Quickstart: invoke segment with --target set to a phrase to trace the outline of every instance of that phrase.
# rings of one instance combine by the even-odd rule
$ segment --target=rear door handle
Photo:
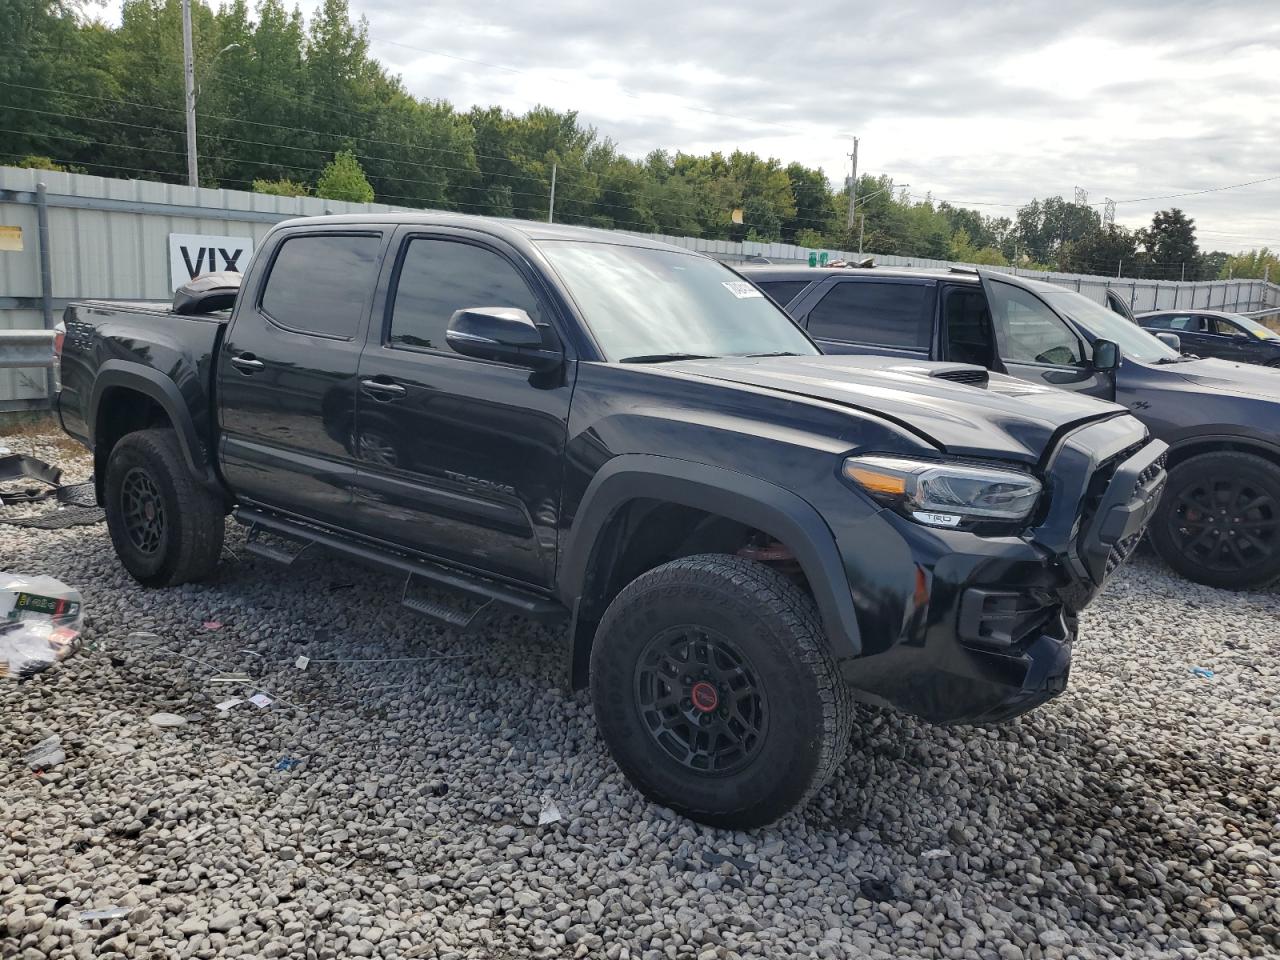
[[[382,381],[374,379],[366,379],[361,381],[361,385],[366,391],[379,397],[387,400],[404,397],[407,392],[404,386],[391,382]]]
[[[239,369],[247,373],[255,372],[264,369],[264,363],[254,358],[252,354],[245,354],[238,356],[233,356],[230,362]]]

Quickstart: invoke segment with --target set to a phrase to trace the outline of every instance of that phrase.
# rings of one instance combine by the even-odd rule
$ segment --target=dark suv
[[[1274,371],[1220,360],[1182,357],[1177,351],[1107,307],[1060,286],[988,271],[892,269],[837,270],[779,266],[742,266],[739,271],[789,312],[829,354],[877,354],[911,360],[946,360],[972,364],[1030,381],[1120,402],[1145,422],[1155,435],[1169,443],[1170,484],[1150,531],[1158,552],[1176,571],[1197,582],[1236,589],[1266,585],[1280,577],[1280,378]]]
[[[1280,334],[1251,318],[1228,312],[1200,310],[1150,312],[1139,315],[1137,321],[1142,327],[1156,333],[1171,333],[1178,336],[1183,354],[1280,367]]]

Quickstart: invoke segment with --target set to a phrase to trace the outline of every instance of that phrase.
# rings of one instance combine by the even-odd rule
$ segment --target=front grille
[[[1048,597],[1035,592],[1021,593],[990,591],[973,588],[965,592],[961,602],[959,630],[962,639],[985,646],[1002,648],[1015,647],[1030,637],[1037,635],[1060,614],[1060,605]]]
[[[1140,542],[1143,534],[1139,532],[1116,543],[1112,548],[1107,558],[1104,576],[1108,577],[1130,557]]]
[[[1138,486],[1145,486],[1158,476],[1160,472],[1164,470],[1166,465],[1167,457],[1167,453],[1163,453],[1139,475]]]

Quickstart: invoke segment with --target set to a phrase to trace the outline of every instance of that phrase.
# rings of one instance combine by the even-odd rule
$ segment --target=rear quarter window
[[[806,280],[798,281],[789,281],[769,281],[757,282],[757,286],[777,304],[784,307],[800,293],[811,281]]]
[[[837,283],[808,314],[808,331],[815,338],[927,351],[931,342],[935,288],[928,284],[850,280]]]
[[[274,257],[260,302],[262,311],[274,324],[292,331],[331,338],[352,339],[358,330],[376,279],[381,241],[380,234],[311,235],[303,234],[285,239]]]

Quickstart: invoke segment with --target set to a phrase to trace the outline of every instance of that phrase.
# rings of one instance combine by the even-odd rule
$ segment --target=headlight
[[[862,456],[845,459],[842,473],[878,501],[890,505],[921,523],[941,527],[957,527],[966,522],[983,521],[1014,522],[1026,520],[1034,510],[1043,486],[1036,478],[1019,471],[885,456]]]

